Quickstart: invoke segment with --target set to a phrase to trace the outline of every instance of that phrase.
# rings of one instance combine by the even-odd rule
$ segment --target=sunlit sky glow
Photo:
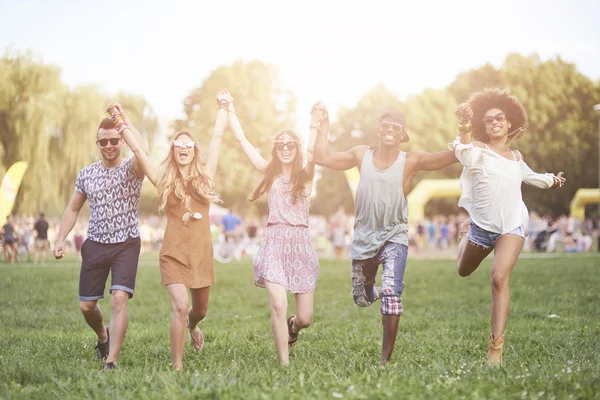
[[[378,83],[382,83],[401,99],[429,88],[442,88],[450,84],[460,72],[479,67],[488,62],[498,68],[509,53],[516,52],[526,55],[535,52],[544,60],[559,54],[565,60],[576,63],[580,71],[592,79],[600,78],[600,0],[551,1],[386,1],[189,1],[156,2],[152,1],[34,1],[0,0],[0,49],[31,50],[47,63],[60,66],[63,79],[70,86],[93,83],[102,86],[108,94],[123,91],[144,95],[163,122],[183,116],[182,99],[218,66],[230,64],[237,59],[249,60],[256,59],[278,66],[283,85],[295,93],[298,100],[297,128],[308,124],[308,111],[314,100],[323,99],[334,115],[340,106],[352,107],[362,95]]]

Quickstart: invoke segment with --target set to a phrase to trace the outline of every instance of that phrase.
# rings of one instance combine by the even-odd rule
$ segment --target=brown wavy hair
[[[313,179],[313,176],[309,175],[303,167],[303,160],[301,148],[301,142],[296,133],[290,130],[281,130],[275,136],[273,145],[284,134],[289,135],[297,145],[295,158],[292,165],[291,181],[293,185],[292,192],[292,199],[294,205],[299,197],[303,193],[305,183]],[[272,157],[266,168],[261,181],[247,200],[254,202],[264,194],[269,191],[274,181],[282,172],[282,164],[277,155],[277,150],[273,147],[271,153]]]
[[[215,192],[213,180],[208,177],[204,171],[206,162],[202,158],[199,153],[199,145],[197,140],[194,135],[186,131],[180,131],[174,136],[173,142],[182,136],[188,136],[195,144],[195,149],[194,158],[190,166],[190,173],[186,181],[183,178],[175,160],[173,143],[172,142],[167,156],[161,163],[157,182],[158,196],[158,211],[161,212],[165,209],[169,195],[173,192],[188,211],[191,212],[191,196],[202,202],[220,202],[219,195]],[[188,193],[187,188],[188,184],[192,189],[192,193]]]
[[[486,132],[485,124],[483,122],[483,117],[488,110],[495,108],[502,110],[505,114],[507,119],[511,124],[512,131],[508,133],[508,143],[510,144],[522,136],[527,123],[527,115],[523,106],[517,98],[510,94],[510,90],[505,88],[488,88],[480,92],[471,94],[467,101],[473,112],[472,125],[474,139],[485,143],[489,142],[489,137]]]

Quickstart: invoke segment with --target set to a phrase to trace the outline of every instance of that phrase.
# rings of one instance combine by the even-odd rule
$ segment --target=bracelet
[[[468,134],[472,132],[472,126],[470,122],[465,122],[467,123],[459,123],[458,126],[460,134]]]
[[[318,125],[311,124],[309,128],[310,129],[317,129],[315,130],[320,131],[321,127]]]

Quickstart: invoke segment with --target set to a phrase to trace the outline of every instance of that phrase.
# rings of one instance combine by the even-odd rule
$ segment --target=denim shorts
[[[502,235],[509,234],[513,234],[521,237],[525,239],[524,226],[522,225],[516,228],[511,231],[504,234],[497,233],[488,231],[480,227],[471,221],[468,234],[468,239],[476,245],[483,247],[487,249],[495,247],[496,242]]]
[[[381,315],[402,315],[403,311],[403,305],[401,301],[401,297],[403,290],[403,278],[406,266],[408,247],[402,244],[387,242],[379,249],[376,255],[372,258],[364,260],[352,260],[352,293],[355,304],[361,307],[368,307],[377,299],[374,290],[374,281],[367,282],[364,273],[365,268],[377,272],[379,265],[382,265],[382,283],[380,295],[381,297]]]

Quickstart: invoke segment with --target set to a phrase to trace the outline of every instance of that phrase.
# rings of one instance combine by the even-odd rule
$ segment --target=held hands
[[[311,115],[311,124],[310,128],[315,128],[319,130],[321,126],[326,125],[324,124],[329,124],[329,117],[327,109],[325,105],[322,101],[317,101],[313,106],[310,113]]]
[[[218,106],[223,109],[229,112],[233,112],[233,98],[229,92],[225,89],[221,90],[216,96],[216,101]]]
[[[131,122],[124,111],[120,104],[116,102],[112,102],[107,107],[106,111],[110,116],[115,125],[115,128],[120,135],[124,129],[130,126],[132,126]]]
[[[459,120],[459,126],[458,124],[460,134],[467,134],[471,133],[472,129],[471,120],[473,116],[473,112],[470,106],[466,103],[462,103],[456,108],[455,112]]]
[[[557,189],[562,187],[565,184],[566,180],[562,175],[563,175],[563,172],[562,171],[558,173],[554,179],[554,183],[552,187],[553,188]]]

